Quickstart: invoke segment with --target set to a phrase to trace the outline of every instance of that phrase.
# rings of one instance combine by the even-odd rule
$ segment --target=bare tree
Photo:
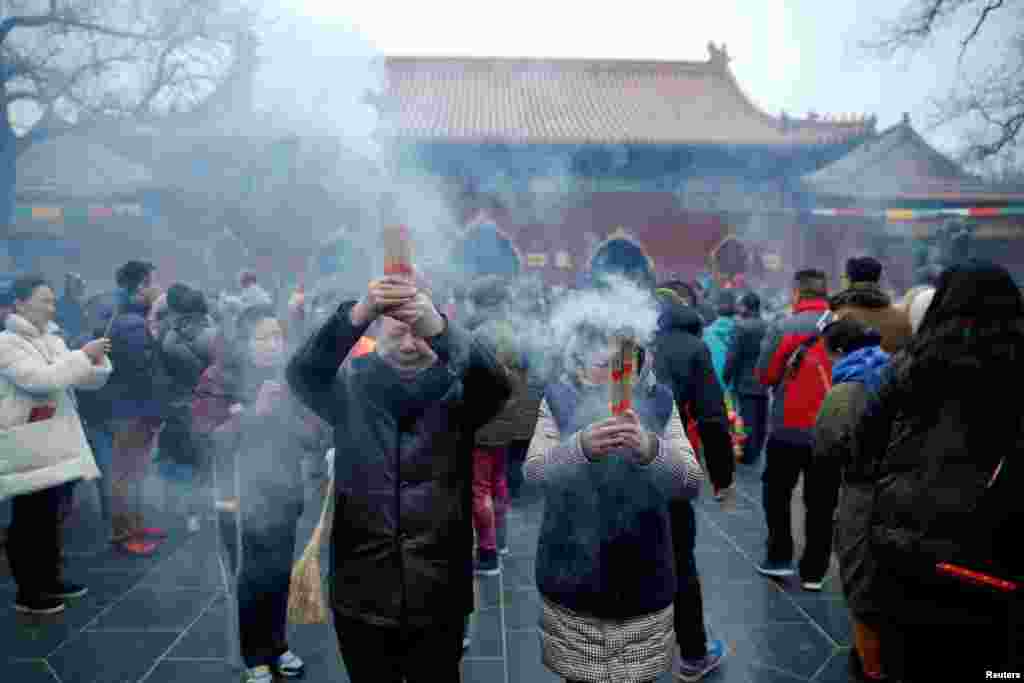
[[[230,0],[0,0],[0,107],[4,116],[0,128],[0,232],[8,235],[13,215],[17,157],[33,144],[49,137],[127,118],[143,122],[201,107],[233,70],[240,42],[250,37],[254,16],[241,0],[236,4]]]
[[[959,38],[960,73],[950,95],[935,99],[935,121],[940,124],[959,120],[970,122],[965,160],[971,162],[981,161],[1009,152],[1021,144],[1024,131],[1024,0],[907,0],[900,18],[883,25],[880,36],[862,45],[886,58],[890,58],[901,52],[913,53],[930,44],[939,32],[965,23]],[[967,69],[971,56],[970,49],[978,44],[991,42],[997,27],[1014,27],[1009,47],[992,66],[978,69]]]

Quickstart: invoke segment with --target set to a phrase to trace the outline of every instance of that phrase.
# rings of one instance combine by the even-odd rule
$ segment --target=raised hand
[[[83,346],[82,350],[90,359],[94,364],[98,365],[102,363],[105,356],[109,354],[112,348],[112,344],[109,338],[104,337],[93,340]]]
[[[366,294],[353,310],[351,317],[353,323],[359,326],[370,324],[379,317],[403,305],[411,302],[417,296],[417,289],[407,278],[395,276],[388,276],[370,281]]]
[[[388,315],[409,325],[417,337],[429,338],[437,335],[444,331],[444,320],[427,294],[420,289],[411,301],[389,311]]]

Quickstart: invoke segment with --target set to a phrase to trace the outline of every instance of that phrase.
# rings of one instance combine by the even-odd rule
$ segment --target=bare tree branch
[[[1009,12],[1014,5],[1019,12],[1024,3],[1018,0],[1008,3],[1004,0],[907,0],[901,18],[884,26],[878,38],[869,42],[861,42],[864,47],[889,59],[902,50],[912,54],[924,47],[943,30],[949,28],[967,13],[972,15],[969,25],[959,42],[958,70],[950,93],[934,101],[935,125],[963,122],[976,126],[965,157],[975,161],[991,157],[1021,143],[1024,112],[1024,29],[1019,29],[1014,39],[1015,48],[1002,52],[1000,67],[981,72],[964,68],[968,48],[978,42],[998,12]]]
[[[87,22],[73,20],[53,14],[46,15],[9,17],[0,23],[0,44],[4,43],[15,28],[40,28],[53,25],[82,30],[92,33],[113,37],[138,40],[153,41],[159,40],[164,36],[157,34],[144,34]]]
[[[982,11],[977,21],[972,29],[968,34],[961,42],[961,56],[972,41],[976,38],[992,11],[1002,8],[1005,0],[996,0],[993,2],[989,2]]]

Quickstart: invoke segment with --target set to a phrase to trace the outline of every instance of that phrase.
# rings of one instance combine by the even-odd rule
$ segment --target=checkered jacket
[[[657,679],[670,668],[674,650],[673,605],[657,612],[621,622],[614,622],[581,615],[542,599],[540,622],[540,636],[543,662],[552,671],[569,680],[591,683],[643,683]]]

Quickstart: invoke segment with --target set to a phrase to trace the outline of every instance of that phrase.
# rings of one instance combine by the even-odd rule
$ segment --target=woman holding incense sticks
[[[237,595],[242,655],[246,668],[245,683],[271,683],[273,676],[298,677],[304,673],[304,662],[290,650],[286,637],[288,597],[298,522],[303,510],[304,488],[301,461],[307,454],[327,451],[330,433],[325,425],[293,397],[284,380],[285,338],[273,307],[255,306],[243,312],[237,320],[234,342],[226,356],[205,371],[196,390],[192,413],[194,430],[211,453],[223,541],[232,571],[237,575]]]
[[[596,683],[612,680],[624,683],[653,681],[670,668],[674,651],[673,604],[676,588],[669,510],[671,500],[696,497],[703,477],[668,387],[657,383],[645,350],[594,329],[582,331],[568,352],[564,377],[548,385],[524,469],[526,480],[541,485],[546,503],[536,561],[536,576],[543,603],[540,621],[543,662],[568,682]]]

